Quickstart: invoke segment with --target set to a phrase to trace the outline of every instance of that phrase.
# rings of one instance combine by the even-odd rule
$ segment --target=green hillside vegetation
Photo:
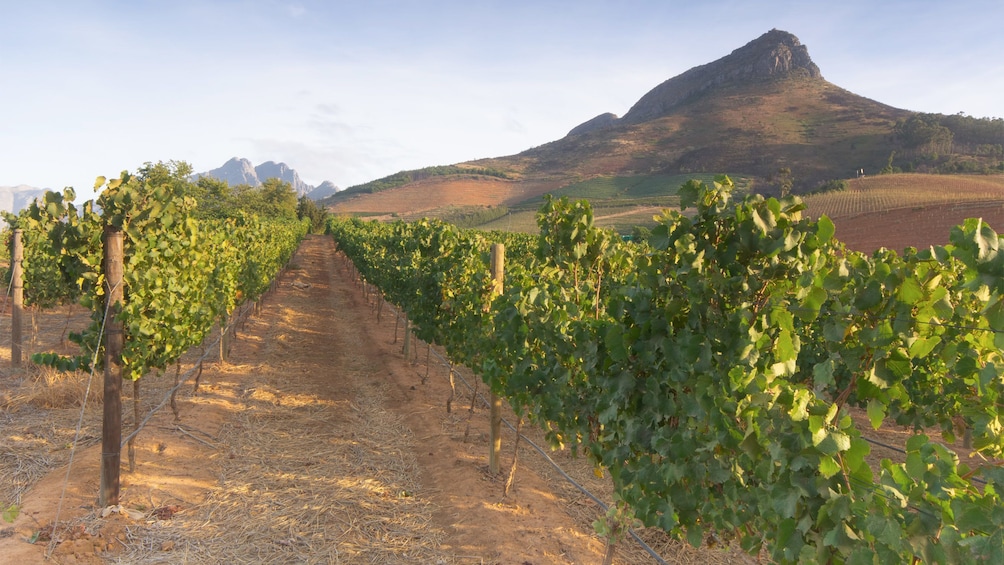
[[[976,118],[960,114],[953,115],[933,114],[917,114],[897,122],[893,130],[895,137],[901,148],[898,155],[890,156],[890,162],[884,172],[930,172],[946,174],[957,173],[972,173],[987,174],[995,172],[1004,172],[1004,118]]]

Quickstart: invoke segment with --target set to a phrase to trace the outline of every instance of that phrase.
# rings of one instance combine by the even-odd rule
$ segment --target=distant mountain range
[[[37,197],[42,195],[47,189],[42,189],[24,185],[19,185],[15,186],[0,186],[0,210],[16,213],[27,206]]]
[[[284,163],[280,162],[268,161],[255,166],[247,159],[234,157],[218,168],[206,172],[193,175],[193,180],[203,177],[209,177],[224,181],[231,185],[245,184],[251,186],[259,186],[267,179],[276,178],[289,183],[298,195],[305,195],[314,200],[318,200],[331,195],[339,190],[331,181],[325,181],[316,187],[303,182],[296,171]]]
[[[246,184],[252,186],[260,186],[265,179],[274,178],[289,182],[298,195],[305,195],[314,201],[335,194],[340,189],[328,180],[316,186],[309,185],[301,180],[297,172],[284,163],[271,161],[264,162],[256,167],[247,159],[235,157],[226,162],[223,166],[204,173],[193,175],[192,180],[206,176],[226,181],[229,185]],[[17,213],[49,189],[39,188],[26,185],[0,186],[0,211],[7,211]]]

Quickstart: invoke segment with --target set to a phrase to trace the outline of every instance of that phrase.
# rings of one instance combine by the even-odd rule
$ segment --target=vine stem
[[[503,499],[507,498],[511,488],[512,488],[517,467],[519,446],[522,426],[524,422],[524,418],[520,417],[517,422],[515,433],[514,449],[512,462],[508,476],[503,489]]]

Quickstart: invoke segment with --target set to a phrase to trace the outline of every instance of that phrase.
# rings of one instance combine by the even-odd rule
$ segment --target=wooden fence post
[[[22,368],[23,352],[23,254],[23,233],[21,229],[15,229],[13,233],[11,255],[12,311],[11,328],[11,363],[14,368]]]
[[[492,391],[490,397],[490,439],[489,468],[492,474],[498,474],[500,470],[501,426],[501,399]],[[493,294],[498,295],[503,293],[504,269],[504,244],[493,244],[491,248],[490,265],[491,274],[493,281]]]
[[[123,324],[117,319],[123,299],[123,232],[118,228],[106,225],[104,235],[104,249],[106,296],[103,423],[102,430],[102,450],[99,507],[116,506],[119,502],[121,455],[122,411],[121,393],[122,381],[121,355],[124,343]]]

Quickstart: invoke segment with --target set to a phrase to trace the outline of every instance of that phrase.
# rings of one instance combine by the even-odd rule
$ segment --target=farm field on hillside
[[[804,198],[810,215],[817,217],[824,214],[833,219],[894,209],[974,202],[1004,202],[1004,175],[953,175],[895,174],[868,177],[848,180],[848,190],[811,195]]]
[[[852,249],[867,252],[883,247],[899,251],[908,246],[920,248],[948,243],[951,228],[960,224],[967,218],[982,218],[998,232],[1004,231],[1004,175],[986,176],[896,174],[849,180],[849,190],[809,196],[805,198],[808,216],[828,215],[837,226],[836,237]]]

